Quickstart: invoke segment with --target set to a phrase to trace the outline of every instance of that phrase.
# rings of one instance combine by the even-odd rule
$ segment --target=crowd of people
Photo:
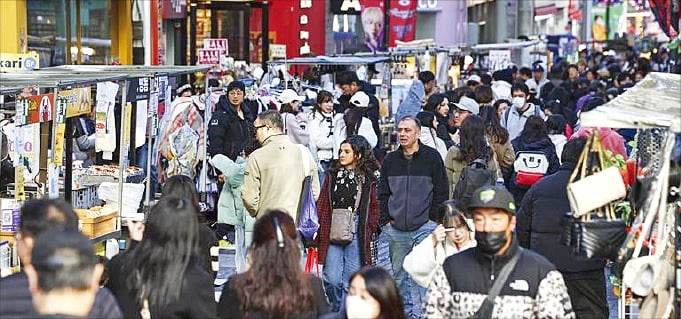
[[[562,215],[570,209],[565,189],[588,136],[597,129],[580,126],[579,114],[591,111],[630,88],[650,71],[650,63],[642,59],[624,66],[607,57],[585,54],[580,64],[555,63],[547,74],[542,64],[469,75],[462,87],[440,94],[431,71],[421,72],[395,115],[398,149],[383,155],[379,141],[378,103],[370,88],[350,70],[336,75],[341,95],[321,91],[311,112],[304,112],[300,103],[305,99],[292,90],[281,92],[279,109],[256,113],[244,105],[245,85],[239,81],[231,82],[218,98],[208,131],[210,163],[221,186],[216,223],[233,226],[237,273],[224,284],[217,303],[209,251],[219,239],[205,221],[193,181],[179,174],[166,180],[162,196],[143,223],[128,222],[130,247],[109,261],[97,259],[87,239],[78,232],[78,217],[67,203],[57,200],[34,200],[23,204],[17,240],[23,271],[0,280],[0,318],[82,318],[456,318],[483,317],[554,318],[608,318],[604,269],[605,261],[575,257],[560,242]],[[633,137],[629,132],[598,128],[605,148],[627,158],[625,142]],[[318,251],[317,263],[324,266],[319,276],[305,272],[301,264],[307,246]],[[299,231],[300,223],[318,220],[316,235],[309,239]],[[387,242],[390,265],[379,266],[380,241]],[[310,214],[304,193],[311,193],[317,210]]]

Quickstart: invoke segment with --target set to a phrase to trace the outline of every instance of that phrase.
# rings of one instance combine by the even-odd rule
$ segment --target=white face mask
[[[511,101],[512,105],[517,109],[520,110],[525,104],[525,98],[523,97],[513,97]]]
[[[372,302],[367,300],[363,300],[360,296],[354,296],[348,295],[346,298],[346,310],[348,319],[372,319],[377,318],[380,314],[380,307],[377,302]]]

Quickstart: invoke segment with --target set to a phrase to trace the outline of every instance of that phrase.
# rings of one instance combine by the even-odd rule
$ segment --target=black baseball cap
[[[497,208],[505,211],[511,215],[515,215],[516,209],[512,194],[502,186],[488,185],[490,186],[484,186],[476,190],[473,194],[469,202],[467,207],[469,211],[475,208]]]

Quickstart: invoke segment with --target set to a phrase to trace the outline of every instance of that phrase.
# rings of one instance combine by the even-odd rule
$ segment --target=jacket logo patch
[[[215,119],[211,121],[210,124],[211,125],[218,125],[218,122],[220,122],[216,119]]]
[[[527,281],[523,280],[516,280],[509,285],[512,289],[513,289],[517,291],[529,291],[529,285]]]

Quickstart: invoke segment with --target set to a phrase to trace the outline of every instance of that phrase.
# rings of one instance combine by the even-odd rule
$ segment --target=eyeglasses
[[[240,96],[244,94],[241,90],[233,90],[229,92],[229,95],[232,96]]]
[[[259,126],[255,126],[254,129],[257,133],[258,129],[264,128],[268,126],[264,125],[261,125]]]

